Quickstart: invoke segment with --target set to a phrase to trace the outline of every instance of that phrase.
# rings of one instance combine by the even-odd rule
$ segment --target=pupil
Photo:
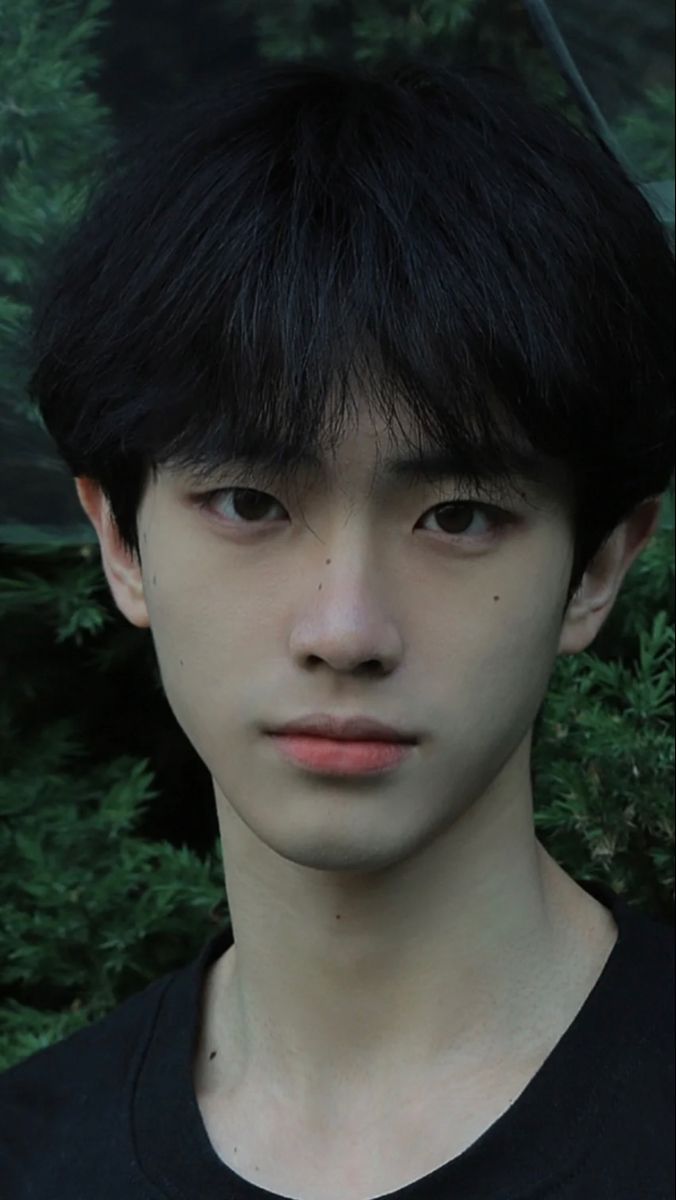
[[[437,519],[442,527],[449,525],[452,527],[446,531],[456,534],[465,532],[469,524],[471,524],[472,512],[472,506],[469,504],[458,504],[456,505],[450,505],[442,507],[437,514]],[[457,528],[459,523],[463,528]]]
[[[245,519],[254,519],[258,518],[265,513],[271,502],[269,498],[265,495],[248,489],[237,489],[234,494],[233,501],[237,514]]]

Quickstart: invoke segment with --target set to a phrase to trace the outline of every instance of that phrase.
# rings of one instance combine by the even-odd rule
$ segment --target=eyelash
[[[514,520],[513,515],[506,511],[471,498],[463,500],[446,500],[426,510],[425,516],[439,508],[474,509],[481,512],[490,519],[493,528],[492,532],[469,540],[483,542],[494,539],[501,528]],[[269,496],[270,502],[283,508],[283,505],[268,493],[259,491],[256,489],[232,486],[218,488],[192,498],[199,510],[208,512],[221,522],[230,523],[235,527],[241,527],[239,523],[217,515],[212,508],[214,498],[226,494],[245,492],[259,496]],[[264,524],[264,521],[244,521],[242,526],[255,528]],[[470,535],[464,534],[445,534],[450,540],[465,539]]]

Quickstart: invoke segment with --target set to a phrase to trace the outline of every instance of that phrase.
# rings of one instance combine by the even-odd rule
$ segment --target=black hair
[[[32,307],[30,394],[72,475],[93,477],[102,486],[123,543],[140,558],[136,515],[147,481],[161,466],[210,471],[236,458],[294,477],[301,463],[334,449],[352,402],[350,380],[367,381],[369,403],[392,423],[405,408],[421,441],[452,451],[469,480],[500,482],[563,463],[572,482],[574,554],[568,598],[575,592],[589,563],[622,519],[669,487],[673,469],[673,255],[667,234],[640,190],[601,142],[527,94],[524,85],[503,70],[475,63],[444,66],[417,58],[390,60],[379,68],[308,61],[259,65],[152,111],[116,141],[77,221],[46,257]]]

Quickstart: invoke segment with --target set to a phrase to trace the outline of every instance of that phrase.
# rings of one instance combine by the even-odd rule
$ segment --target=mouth
[[[303,733],[281,733],[272,732],[270,736],[282,758],[302,768],[318,774],[343,776],[368,775],[393,769],[414,751],[414,744],[395,741],[335,738],[329,738]]]

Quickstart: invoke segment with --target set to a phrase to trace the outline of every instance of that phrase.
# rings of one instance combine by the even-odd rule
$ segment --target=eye
[[[441,532],[450,537],[468,538],[472,541],[483,541],[495,537],[497,531],[511,519],[508,512],[474,500],[452,501],[448,500],[437,505],[425,512],[424,517],[432,515],[441,526]],[[198,508],[222,518],[236,526],[252,527],[266,522],[266,515],[274,505],[283,510],[283,506],[272,495],[257,490],[239,487],[225,487],[194,497]],[[469,531],[477,516],[488,526],[488,531],[479,528],[473,535]],[[216,507],[216,498],[223,498]]]
[[[222,515],[223,507],[229,508],[230,512],[226,514],[228,520],[233,520],[233,513],[236,524],[239,517],[244,524],[253,524],[262,519],[262,515],[266,509],[275,504],[282,507],[273,497],[266,493],[252,489],[233,487],[217,489],[197,498],[199,508],[209,511],[216,511],[213,502],[217,496],[229,497],[227,505],[219,506],[218,513]]]
[[[496,530],[507,522],[509,514],[497,508],[471,500],[464,501],[448,501],[436,506],[428,511],[425,516],[431,515],[441,526],[441,532],[454,537],[470,537],[474,540],[495,536]],[[488,526],[488,530],[476,529],[476,519],[478,515],[482,523]],[[470,534],[470,528],[475,523],[475,535]]]

